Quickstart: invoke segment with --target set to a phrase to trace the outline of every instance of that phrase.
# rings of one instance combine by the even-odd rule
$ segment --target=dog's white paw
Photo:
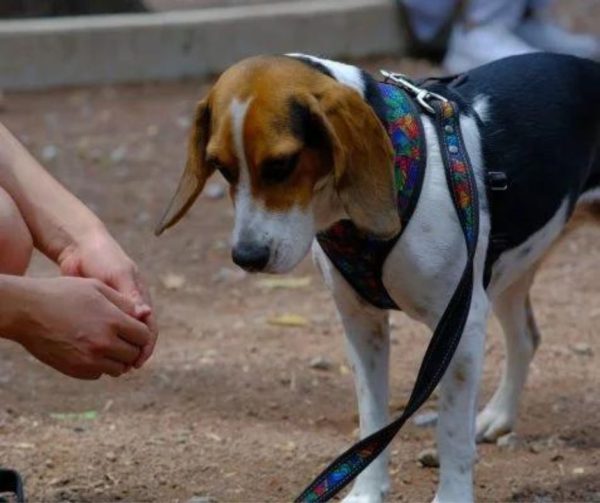
[[[494,442],[500,437],[511,432],[513,430],[515,422],[515,415],[510,413],[505,409],[499,409],[495,407],[486,406],[483,411],[478,414],[476,421],[476,438],[477,442]]]
[[[342,503],[383,503],[385,494],[380,491],[374,492],[366,492],[356,491],[352,490],[342,501]]]
[[[385,497],[389,490],[389,484],[380,484],[374,483],[369,485],[365,484],[355,485],[347,496],[343,498],[342,503],[383,503]]]
[[[433,500],[433,503],[473,503],[474,499],[470,491],[467,491],[455,493],[443,493],[439,491],[436,494]]]

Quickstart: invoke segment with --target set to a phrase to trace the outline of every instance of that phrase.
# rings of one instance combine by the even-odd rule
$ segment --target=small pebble
[[[194,496],[188,500],[187,503],[216,503],[215,499],[209,496]]]
[[[119,163],[125,159],[127,152],[127,147],[123,145],[122,145],[110,152],[110,158],[111,162],[115,164]]]
[[[159,132],[159,127],[156,125],[149,125],[146,129],[146,134],[151,137],[152,137],[156,136]]]
[[[220,199],[224,197],[226,191],[224,186],[219,183],[210,183],[205,187],[204,192],[205,197],[215,200]]]
[[[418,462],[424,467],[431,468],[435,468],[439,467],[439,458],[437,450],[434,448],[429,448],[420,452],[418,456]]]
[[[152,221],[152,217],[149,212],[143,211],[139,213],[138,213],[135,218],[135,223],[138,224],[145,224],[151,221]]]
[[[589,344],[585,343],[576,343],[571,346],[571,349],[575,354],[583,356],[592,356],[593,354],[592,348],[591,348]]]
[[[539,442],[535,442],[529,445],[529,451],[532,453],[537,454],[541,453],[545,446],[541,442],[537,441]]]
[[[247,277],[247,273],[241,269],[234,269],[225,267],[221,267],[212,277],[213,282],[217,283],[228,282],[233,282],[242,280]]]
[[[42,160],[46,162],[50,162],[54,160],[58,155],[58,148],[54,145],[47,145],[43,147],[41,154]]]
[[[111,462],[115,462],[117,459],[117,457],[115,453],[113,452],[107,452],[105,456],[107,460]]]
[[[187,130],[191,125],[191,119],[186,116],[181,116],[176,119],[177,126],[183,129]]]
[[[182,288],[186,282],[186,278],[179,274],[171,273],[167,273],[160,278],[160,279],[164,287],[169,290],[178,290]]]
[[[438,419],[438,413],[435,411],[426,411],[415,416],[412,421],[416,426],[425,428],[432,427],[436,426]]]
[[[499,447],[513,449],[517,447],[519,442],[517,437],[515,433],[511,432],[498,438],[496,443]]]
[[[310,362],[309,363],[309,367],[314,369],[326,371],[330,370],[332,368],[332,364],[331,361],[326,358],[322,356],[318,356],[313,358],[312,358]]]
[[[58,477],[49,481],[49,486],[54,487],[61,486],[65,486],[71,482],[71,479],[68,477]]]

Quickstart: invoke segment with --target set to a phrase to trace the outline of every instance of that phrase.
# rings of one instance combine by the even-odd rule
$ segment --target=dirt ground
[[[145,368],[121,379],[79,382],[56,374],[10,343],[0,344],[0,465],[15,467],[25,475],[30,501],[186,501],[197,495],[216,501],[288,501],[335,455],[355,440],[357,423],[352,382],[344,357],[343,340],[333,305],[308,259],[293,274],[297,288],[272,288],[259,276],[246,276],[231,265],[227,243],[233,217],[228,199],[202,196],[185,221],[159,239],[152,237],[152,227],[171,194],[184,162],[184,142],[194,102],[205,92],[203,83],[192,81],[182,83],[137,85],[6,95],[0,117],[58,178],[92,207],[143,268],[152,286],[162,332],[155,356]],[[600,227],[584,227],[559,247],[539,274],[532,297],[544,340],[533,364],[518,427],[516,447],[480,446],[476,490],[479,501],[600,501],[600,334]],[[417,453],[434,443],[434,430],[409,424],[392,444],[392,501],[428,501],[434,494],[438,471],[418,466]],[[394,415],[407,398],[428,337],[427,330],[400,314],[393,314],[392,397]],[[490,396],[499,377],[504,351],[496,322],[491,323],[482,400]],[[425,63],[372,62],[372,70],[381,66],[421,74],[429,69]],[[36,256],[31,275],[56,274],[49,262]],[[273,325],[283,315],[293,315],[298,326]],[[321,356],[329,364],[325,370],[313,368],[310,362]],[[434,398],[425,409],[436,407]]]

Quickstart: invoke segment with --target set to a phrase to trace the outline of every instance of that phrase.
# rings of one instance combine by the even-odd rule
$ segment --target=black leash
[[[358,442],[332,462],[296,499],[295,503],[324,502],[329,500],[348,484],[372,462],[389,444],[408,419],[414,414],[429,397],[444,375],[457,348],[466,323],[471,303],[473,287],[473,265],[479,231],[479,209],[476,183],[460,130],[459,113],[457,105],[441,96],[418,87],[401,76],[390,74],[384,74],[388,80],[402,87],[414,95],[423,108],[435,115],[437,128],[448,184],[464,235],[467,248],[467,262],[457,287],[432,336],[407,405],[401,416],[385,427]]]
[[[3,493],[9,493],[15,495],[17,503],[25,503],[25,498],[24,494],[23,483],[19,473],[13,470],[4,469],[0,469],[0,495]],[[1,496],[0,497],[0,501],[4,501]]]

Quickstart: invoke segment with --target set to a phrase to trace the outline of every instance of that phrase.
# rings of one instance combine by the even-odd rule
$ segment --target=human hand
[[[12,318],[12,326],[4,327],[4,332],[21,344],[36,358],[66,375],[82,379],[97,379],[103,374],[117,377],[129,370],[139,359],[143,351],[155,337],[147,325],[138,320],[149,314],[148,308],[141,308],[129,298],[96,279],[70,278],[35,279],[19,278],[21,286],[18,293],[12,296],[11,300],[18,308],[19,316]],[[5,310],[11,306],[2,306]]]
[[[90,278],[94,278],[111,287],[135,305],[137,314],[132,314],[147,325],[152,335],[142,350],[139,357],[133,365],[137,368],[141,367],[151,355],[154,349],[158,333],[158,329],[152,309],[152,302],[148,289],[135,264],[111,236],[105,228],[103,226],[91,230],[78,238],[76,243],[68,246],[59,254],[57,261],[63,275]]]

